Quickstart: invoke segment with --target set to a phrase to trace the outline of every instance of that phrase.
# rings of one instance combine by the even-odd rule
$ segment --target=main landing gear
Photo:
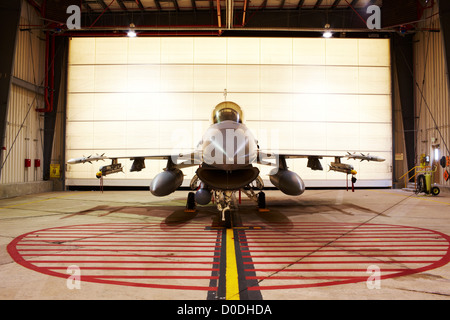
[[[187,199],[187,201],[185,211],[186,212],[194,213],[196,210],[195,193],[193,192],[189,192]]]
[[[256,185],[249,185],[245,188],[238,190],[212,190],[212,197],[216,205],[219,212],[219,227],[232,228],[234,223],[233,218],[233,209],[238,207],[237,201],[235,195],[237,191],[242,192],[248,196],[252,200],[256,202],[258,207],[259,212],[267,212],[269,211],[266,206],[266,199],[265,194],[262,190],[263,186],[262,178],[258,177],[255,181]],[[196,213],[196,207],[195,192],[189,192],[187,199],[185,212]],[[191,184],[191,188],[195,190],[195,183]],[[256,188],[260,190],[257,194],[253,189]]]

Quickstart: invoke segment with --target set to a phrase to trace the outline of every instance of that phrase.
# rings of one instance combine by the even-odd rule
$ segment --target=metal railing
[[[431,166],[415,166],[406,173],[399,178],[399,180],[403,178],[405,178],[405,188],[406,188],[409,181],[414,178],[415,187],[417,187],[416,184],[416,176],[421,173],[431,172],[435,172],[436,170],[436,168],[432,171],[428,169],[431,169]],[[414,175],[409,178],[409,179],[407,178],[410,172],[413,171],[414,169]],[[421,170],[418,170],[419,169]]]

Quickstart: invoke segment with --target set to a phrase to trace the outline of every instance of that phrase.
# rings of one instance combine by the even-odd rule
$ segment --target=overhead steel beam
[[[332,5],[331,8],[334,9],[337,7],[340,1],[341,0],[335,0]]]
[[[100,4],[103,9],[103,10],[110,11],[110,10],[109,8],[103,0],[96,0],[98,4]]]
[[[43,96],[44,94],[44,87],[42,87],[24,80],[16,77],[14,76],[12,76],[11,81],[11,83],[27,90]]]
[[[161,12],[162,7],[161,9],[161,5],[159,1],[160,0],[154,0],[154,2],[159,12],[160,10]]]
[[[122,10],[127,11],[127,7],[125,6],[122,0],[116,0]]]
[[[365,29],[369,32],[378,32],[378,30],[368,30],[366,24],[357,15],[353,10],[328,9],[306,10],[264,10],[247,8],[246,27],[259,28],[286,28],[301,29],[299,28],[312,29],[323,28],[327,19],[333,29]],[[182,28],[188,26],[192,29],[200,29],[206,26],[217,27],[217,10],[211,11],[198,10],[194,15],[192,12],[182,10],[178,11],[161,11],[158,0],[155,1],[159,11],[147,11],[133,16],[133,21],[138,30],[140,25],[149,28],[173,28],[178,27]],[[117,31],[122,27],[128,27],[132,17],[132,12],[126,12],[116,13],[106,12],[99,19],[98,14],[92,14],[85,12],[82,16],[82,28],[89,26],[97,19],[95,27],[89,30],[94,32],[106,27]],[[364,9],[355,9],[365,20],[369,16]]]
[[[136,2],[138,6],[141,11],[144,11],[145,9],[143,5],[140,0],[136,0]]]
[[[305,1],[306,0],[300,0],[297,5],[297,8],[295,9],[299,10],[302,9],[303,5]]]
[[[172,2],[176,11],[179,11],[180,10],[179,7],[177,0],[172,0]]]
[[[317,0],[316,5],[315,3],[314,9],[318,9],[321,5],[323,0]]]
[[[0,169],[0,177],[1,175],[1,170],[3,167],[3,154],[5,146],[6,131],[8,111],[8,106],[10,89],[12,78],[17,32],[21,14],[21,8],[22,0],[9,0],[0,2],[0,37],[2,44],[2,50],[0,50],[0,158],[2,161]]]

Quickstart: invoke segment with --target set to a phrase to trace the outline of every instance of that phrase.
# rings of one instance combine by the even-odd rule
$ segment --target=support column
[[[2,49],[0,51],[0,159],[3,159],[4,153],[8,111],[8,107],[9,95],[12,78],[15,51],[16,39],[21,13],[21,6],[22,0],[9,0],[0,2],[0,37],[2,45]]]
[[[442,36],[443,40],[444,51],[446,60],[447,76],[449,87],[450,85],[450,1],[446,0],[439,0],[439,11],[441,31]]]
[[[52,157],[54,136],[55,132],[55,127],[58,109],[58,103],[60,95],[60,90],[62,79],[62,77],[67,73],[63,72],[63,68],[66,68],[66,61],[68,42],[66,37],[56,36],[54,44],[55,46],[55,53],[54,58],[49,61],[49,64],[53,64],[54,70],[54,77],[53,96],[53,101],[51,101],[53,107],[51,111],[45,113],[44,120],[44,136],[43,169],[43,180],[50,180],[50,166]],[[63,170],[62,166],[61,170]]]
[[[393,43],[394,61],[397,74],[398,87],[402,113],[407,162],[408,166],[408,170],[415,166],[415,108],[414,97],[413,52],[413,35],[407,35],[403,36],[397,35],[393,35]]]

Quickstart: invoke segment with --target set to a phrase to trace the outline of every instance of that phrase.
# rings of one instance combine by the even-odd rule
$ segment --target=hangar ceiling
[[[69,36],[123,36],[128,30],[131,24],[135,26],[138,35],[146,36],[159,35],[224,35],[228,36],[239,35],[253,35],[284,36],[300,36],[316,36],[324,30],[326,23],[339,37],[358,37],[399,31],[403,33],[414,30],[414,24],[421,19],[422,13],[432,0],[403,0],[393,1],[371,0],[208,0],[27,0],[39,13],[43,18],[46,30],[64,33]],[[81,8],[81,30],[67,30],[65,22],[69,15],[66,11],[67,7],[75,4]],[[371,4],[381,7],[381,29],[371,30],[367,28],[366,21],[373,13],[366,10]]]

